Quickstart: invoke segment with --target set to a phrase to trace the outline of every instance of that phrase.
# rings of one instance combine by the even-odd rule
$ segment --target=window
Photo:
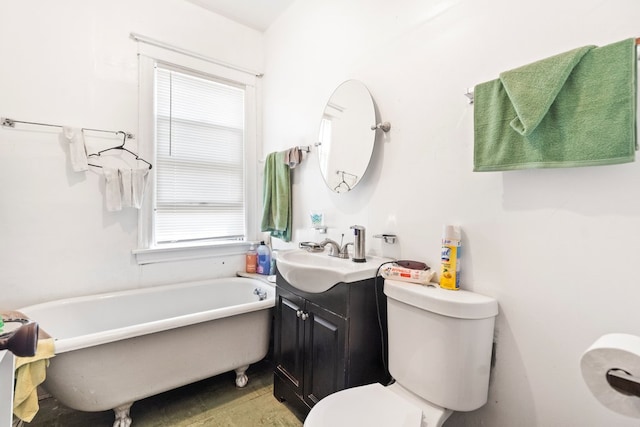
[[[244,240],[245,233],[244,178],[244,88],[177,71],[158,65],[156,69],[156,181],[155,236],[156,244],[205,240]]]
[[[256,76],[174,52],[154,48],[149,55],[140,54],[140,140],[139,152],[154,160],[139,219],[139,248],[133,251],[139,264],[210,256],[240,254],[244,252],[257,231],[256,212],[257,163],[256,158]]]

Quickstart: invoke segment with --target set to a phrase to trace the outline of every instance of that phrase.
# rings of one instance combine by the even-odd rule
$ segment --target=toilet
[[[304,423],[304,427],[351,427],[358,426],[377,427],[440,427],[454,411],[472,411],[484,405],[487,400],[495,316],[499,313],[496,299],[463,290],[454,291],[405,282],[385,280],[384,291],[387,297],[389,370],[395,381],[386,387],[378,383],[345,389],[332,394],[319,401],[311,410]]]

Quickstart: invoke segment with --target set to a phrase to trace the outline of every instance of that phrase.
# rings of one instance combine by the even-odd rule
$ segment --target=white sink
[[[278,270],[287,282],[300,290],[311,293],[320,293],[326,291],[340,282],[354,282],[375,277],[379,267],[382,263],[392,261],[392,259],[374,256],[366,256],[366,262],[360,263],[354,262],[350,259],[343,259],[328,256],[328,251],[313,253],[298,249],[286,251],[278,251],[277,260]]]

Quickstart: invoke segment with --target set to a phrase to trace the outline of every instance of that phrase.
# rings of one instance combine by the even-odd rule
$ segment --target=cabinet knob
[[[302,317],[300,318],[304,321],[305,319],[306,321],[309,316],[308,313],[305,313],[303,312],[300,317]]]
[[[303,311],[301,310],[297,310],[296,312],[296,316],[299,318],[303,315]]]

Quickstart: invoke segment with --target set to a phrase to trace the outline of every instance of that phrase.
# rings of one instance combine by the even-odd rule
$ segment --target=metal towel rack
[[[10,118],[6,118],[2,117],[4,118],[0,118],[1,126],[6,127],[15,128],[15,124],[17,123],[33,125],[50,127],[63,128],[63,125],[51,124],[46,123],[15,120]],[[117,131],[98,129],[86,128],[82,128],[81,131],[89,131],[109,133],[116,134],[116,135],[123,134],[125,135],[126,139],[134,139],[135,135],[134,134],[121,131]]]
[[[143,162],[147,164],[149,169],[152,169],[152,164],[126,148],[124,146],[127,139],[134,139],[135,137],[132,133],[128,133],[123,131],[117,131],[89,128],[81,128],[81,132],[88,131],[108,133],[124,136],[120,145],[102,150],[97,153],[89,154],[88,157],[95,156],[99,157],[103,152],[111,150],[121,150],[129,153],[133,155],[135,159]],[[26,124],[40,126],[60,128],[65,128],[62,125],[16,120],[8,118],[0,118],[0,124],[4,127],[15,128],[16,123]],[[90,163],[87,165],[102,168],[102,166]]]

